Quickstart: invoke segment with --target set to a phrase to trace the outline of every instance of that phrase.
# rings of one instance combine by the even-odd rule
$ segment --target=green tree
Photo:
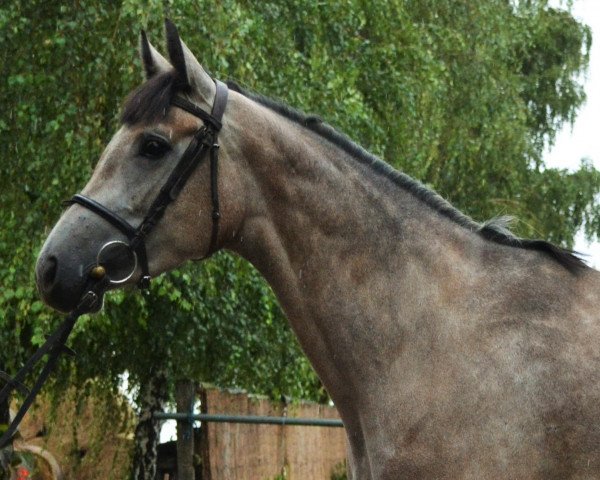
[[[590,239],[600,233],[599,173],[587,162],[575,173],[545,168],[541,153],[563,123],[572,121],[585,98],[579,76],[587,66],[592,34],[565,9],[549,8],[547,1],[398,0],[321,2],[307,0],[251,2],[239,1],[85,0],[71,3],[32,1],[0,5],[0,106],[0,202],[0,367],[13,372],[59,318],[37,301],[32,270],[43,237],[59,216],[60,202],[82,187],[116,126],[121,99],[142,79],[136,53],[138,29],[145,26],[158,44],[165,9],[177,24],[184,39],[205,66],[220,78],[229,78],[307,111],[314,111],[385,160],[435,188],[479,221],[503,213],[520,217],[519,234],[547,238],[571,247],[575,232],[583,227]],[[50,387],[58,396],[66,384],[84,385],[91,378],[108,391],[117,387],[121,373],[129,371],[131,384],[144,393],[163,374],[169,384],[178,378],[187,377],[269,394],[323,399],[323,390],[298,346],[269,288],[249,264],[224,253],[209,262],[190,266],[156,280],[148,298],[128,291],[110,295],[103,315],[82,318],[71,340],[80,357],[73,363],[64,363],[60,380]]]

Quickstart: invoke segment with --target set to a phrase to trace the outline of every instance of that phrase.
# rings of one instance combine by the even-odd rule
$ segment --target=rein
[[[109,286],[122,283],[129,279],[135,272],[139,262],[142,275],[137,285],[143,289],[148,289],[151,279],[148,262],[145,240],[163,215],[168,205],[174,201],[207,152],[210,158],[210,176],[212,211],[212,228],[210,242],[206,256],[210,255],[216,250],[219,233],[220,214],[218,188],[218,156],[219,146],[217,142],[218,133],[222,126],[222,118],[227,104],[228,87],[223,83],[215,79],[216,91],[213,106],[210,114],[184,98],[175,96],[170,103],[203,120],[204,125],[197,130],[185,151],[159,192],[141,223],[136,228],[119,215],[93,199],[77,193],[66,204],[78,204],[97,214],[125,235],[129,242],[111,241],[100,247],[96,264],[88,271],[89,279],[78,305],[46,341],[29,359],[14,377],[0,370],[0,378],[6,382],[0,393],[0,403],[6,401],[13,390],[17,390],[25,395],[25,399],[9,426],[0,438],[0,449],[5,447],[16,433],[18,426],[52,371],[61,353],[76,354],[65,344],[78,318],[94,309]],[[119,252],[114,250],[115,245],[123,248],[133,259],[131,272],[124,278],[116,280],[110,278],[109,260]],[[23,383],[25,377],[30,374],[45,355],[49,357],[30,391]]]
[[[6,401],[12,390],[17,390],[25,395],[25,399],[9,426],[0,438],[0,449],[5,447],[11,440],[24,416],[34,401],[56,364],[59,356],[63,353],[74,356],[75,352],[65,345],[68,338],[78,318],[95,307],[100,300],[106,285],[101,281],[90,287],[82,297],[76,309],[72,311],[52,335],[48,336],[45,342],[28,360],[14,377],[10,377],[7,373],[0,371],[0,378],[6,382],[0,393],[0,403]],[[46,353],[49,357],[31,390],[22,383],[26,376],[30,374]]]

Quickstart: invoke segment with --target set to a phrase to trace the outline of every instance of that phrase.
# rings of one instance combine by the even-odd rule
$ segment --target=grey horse
[[[348,437],[350,478],[363,480],[432,479],[600,479],[600,276],[571,253],[543,241],[517,239],[499,221],[477,224],[418,182],[398,172],[317,119],[232,85],[220,133],[219,188],[221,216],[217,246],[241,255],[258,268],[274,290],[302,346],[340,412]],[[175,92],[209,112],[215,96],[215,83],[177,35],[168,37],[169,51],[179,48],[184,57],[167,60],[142,37],[143,61],[148,79],[127,99],[121,125],[105,150],[83,192],[135,225],[141,222],[153,198],[202,121],[169,103]],[[36,268],[38,288],[46,304],[65,312],[73,309],[86,281],[86,270],[105,243],[125,237],[105,220],[78,204],[66,210],[44,243]],[[147,240],[150,273],[154,276],[207,254],[211,229],[211,195],[208,162],[201,164]],[[143,153],[149,135],[162,138],[164,152],[151,158]],[[184,92],[176,92],[181,80],[191,87]],[[134,283],[141,274],[138,270],[129,282]]]

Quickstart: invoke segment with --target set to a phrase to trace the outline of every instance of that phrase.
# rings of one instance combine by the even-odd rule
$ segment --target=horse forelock
[[[166,116],[168,110],[173,96],[176,92],[176,85],[177,75],[174,70],[170,70],[155,75],[131,92],[125,101],[121,118],[122,123],[130,125],[140,123],[149,123],[158,121]]]

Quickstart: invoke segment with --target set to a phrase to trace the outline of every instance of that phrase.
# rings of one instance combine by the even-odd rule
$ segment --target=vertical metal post
[[[177,408],[178,412],[188,412],[188,418],[177,421],[177,476],[178,480],[195,480],[194,475],[194,448],[193,419],[196,387],[194,382],[187,380],[177,381],[175,394],[176,398]]]

